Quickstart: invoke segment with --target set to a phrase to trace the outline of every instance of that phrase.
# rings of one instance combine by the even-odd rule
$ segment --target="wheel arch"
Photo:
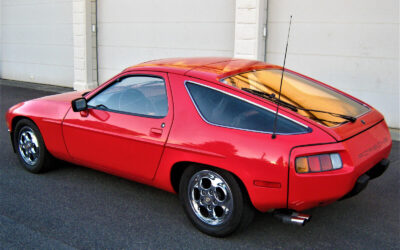
[[[171,185],[176,193],[179,193],[179,186],[180,180],[185,169],[188,167],[193,165],[201,167],[207,167],[213,169],[217,169],[225,171],[230,173],[235,179],[238,183],[241,189],[245,195],[245,197],[252,206],[253,206],[247,189],[242,180],[234,173],[226,169],[211,165],[198,163],[196,162],[184,161],[180,161],[182,162],[176,162],[171,168],[170,175],[170,179]]]

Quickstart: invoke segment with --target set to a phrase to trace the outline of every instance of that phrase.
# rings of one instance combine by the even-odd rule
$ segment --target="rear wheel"
[[[21,119],[16,125],[14,135],[14,143],[18,157],[25,169],[33,173],[37,173],[42,172],[49,169],[53,159],[45,147],[43,139],[39,130],[35,124],[31,121],[27,119]]]
[[[184,171],[180,183],[180,189],[179,193],[181,201],[186,213],[193,224],[201,231],[209,235],[221,237],[229,235],[239,228],[247,225],[252,220],[254,212],[248,201],[247,197],[232,174],[222,170],[211,168],[204,168],[196,166],[192,166]]]

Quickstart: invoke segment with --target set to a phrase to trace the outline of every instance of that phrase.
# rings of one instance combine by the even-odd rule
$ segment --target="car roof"
[[[244,59],[217,57],[195,57],[191,58],[172,58],[149,61],[125,69],[124,71],[141,70],[147,71],[149,70],[175,73],[208,80],[218,80],[242,72],[260,69],[271,68],[282,68],[279,66],[265,63],[260,61]]]

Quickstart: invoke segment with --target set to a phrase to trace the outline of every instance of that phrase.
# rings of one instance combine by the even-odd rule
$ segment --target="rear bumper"
[[[389,159],[384,159],[381,161],[372,168],[358,178],[352,190],[343,197],[342,196],[341,200],[349,198],[354,196],[358,194],[366,188],[370,180],[374,179],[382,175],[387,169],[390,163]]]

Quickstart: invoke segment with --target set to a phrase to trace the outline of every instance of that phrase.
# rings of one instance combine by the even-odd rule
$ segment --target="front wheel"
[[[248,201],[247,197],[232,174],[223,170],[211,168],[204,168],[196,166],[192,166],[184,171],[180,183],[179,196],[185,211],[192,223],[201,231],[209,235],[221,237],[229,235],[239,228],[247,225],[252,220],[254,212]]]
[[[17,154],[20,161],[25,168],[27,170],[33,173],[37,173],[42,172],[46,170],[50,167],[53,158],[47,150],[40,132],[37,126],[31,121],[27,119],[21,119],[16,125],[14,135],[14,143]]]

